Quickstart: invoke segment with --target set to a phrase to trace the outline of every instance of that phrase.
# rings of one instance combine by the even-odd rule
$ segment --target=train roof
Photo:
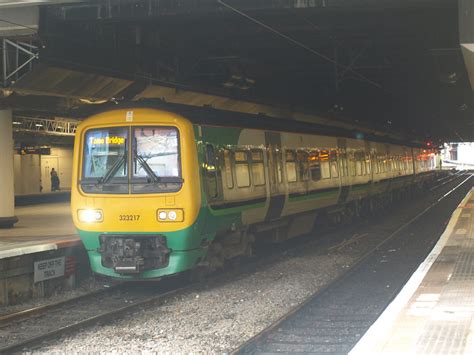
[[[270,117],[263,114],[255,114],[245,113],[216,109],[209,106],[205,106],[201,107],[174,103],[170,103],[157,99],[143,99],[139,101],[124,102],[104,107],[97,113],[120,109],[147,108],[173,112],[186,118],[195,124],[245,128],[297,133],[313,134],[372,141],[419,148],[424,148],[423,144],[416,142],[394,138],[389,135],[377,135],[372,133],[368,133],[359,128],[349,129],[290,119]]]

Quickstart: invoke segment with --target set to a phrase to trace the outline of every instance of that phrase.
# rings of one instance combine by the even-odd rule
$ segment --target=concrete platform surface
[[[62,202],[30,206],[16,207],[15,214],[19,218],[19,222],[12,229],[0,229],[0,259],[61,248],[80,244],[80,240],[77,234],[72,221],[69,202]]]
[[[413,275],[395,299],[350,352],[351,355],[368,354],[474,354],[474,189],[472,189],[455,211],[444,233],[430,254]]]

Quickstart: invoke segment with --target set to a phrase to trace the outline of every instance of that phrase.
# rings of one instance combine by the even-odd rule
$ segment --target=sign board
[[[65,256],[62,257],[34,262],[34,283],[38,282],[59,277],[64,276],[65,272]]]
[[[21,155],[37,154],[42,155],[51,155],[51,148],[47,147],[31,147],[27,146],[29,147],[22,147],[18,149],[17,148],[17,153]]]

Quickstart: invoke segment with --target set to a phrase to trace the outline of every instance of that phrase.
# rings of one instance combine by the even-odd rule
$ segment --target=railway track
[[[0,354],[12,353],[33,347],[47,340],[100,323],[106,323],[123,317],[139,309],[158,305],[175,296],[199,289],[199,283],[190,283],[185,276],[164,279],[159,283],[133,283],[133,288],[126,285],[121,285],[105,290],[56,304],[40,307],[25,311],[0,317]],[[215,284],[233,277],[248,273],[264,264],[270,264],[281,258],[283,254],[292,254],[305,249],[305,244],[309,238],[303,238],[295,245],[291,241],[275,248],[276,252],[248,262],[237,270],[219,273],[212,278],[211,283]],[[341,239],[339,232],[327,231],[325,236],[321,236],[319,244],[329,250],[343,247],[362,239],[364,235],[354,235],[348,240]],[[444,187],[444,180],[438,183]]]
[[[12,314],[7,315],[0,318],[0,354],[6,354],[18,352],[52,338],[96,324],[120,318],[142,307],[157,305],[174,296],[195,286],[195,284],[187,284],[183,286],[182,278],[176,277],[157,284],[153,283],[137,283],[130,287],[122,284],[102,291],[96,292],[66,301]]]
[[[346,282],[362,268],[367,268],[366,263],[375,257],[379,259],[381,255],[396,251],[391,244],[404,231],[418,221],[426,214],[437,206],[445,199],[463,186],[472,184],[473,174],[460,173],[440,179],[431,191],[444,187],[449,191],[440,191],[440,196],[422,211],[388,235],[363,255],[348,269],[331,282],[254,336],[231,351],[231,354],[278,353],[332,353],[343,354],[348,352],[403,286],[409,275],[401,275],[405,278],[399,287],[390,291],[391,296],[382,302],[383,306],[378,308],[367,306],[361,311],[354,311],[350,304],[351,298],[364,297],[362,292],[356,295],[357,287],[370,289],[368,279],[377,277],[377,282],[391,282],[386,279],[373,276],[375,268],[372,264],[365,282],[358,281],[358,285],[345,286]],[[354,235],[351,239],[335,245],[329,248],[336,250],[364,237],[364,235]],[[455,187],[446,186],[451,182],[456,183]]]
[[[151,282],[138,282],[119,284],[109,288],[53,304],[46,305],[5,315],[0,317],[0,354],[7,354],[19,352],[36,346],[44,342],[72,332],[80,330],[99,323],[105,323],[122,318],[128,314],[140,309],[159,305],[172,298],[191,291],[197,291],[202,287],[208,287],[223,281],[249,273],[265,264],[271,264],[290,252],[298,250],[306,241],[302,240],[290,249],[287,244],[278,245],[274,253],[268,254],[262,259],[252,259],[241,266],[236,270],[231,267],[208,277],[208,284],[204,285],[197,281],[190,283],[187,274],[163,279],[159,283]]]

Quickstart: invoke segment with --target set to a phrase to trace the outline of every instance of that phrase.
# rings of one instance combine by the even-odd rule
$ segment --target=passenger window
[[[320,152],[321,170],[321,174],[323,179],[327,179],[331,177],[330,171],[329,152],[328,150],[321,150]]]
[[[341,174],[343,177],[348,175],[348,170],[347,157],[346,153],[341,153],[339,157],[339,167]]]
[[[366,174],[370,175],[371,173],[371,167],[370,154],[366,154],[365,157],[365,161],[364,159],[365,163],[366,169]]]
[[[297,181],[296,168],[296,156],[295,152],[291,150],[287,150],[286,153],[286,168],[287,178],[288,182],[295,182]]]
[[[280,185],[283,181],[283,161],[282,152],[278,150],[275,153],[276,170],[277,176],[277,180]]]
[[[224,150],[224,168],[226,179],[226,185],[228,189],[232,189],[234,186],[232,171],[232,167],[231,152],[228,150]]]
[[[319,158],[319,152],[317,151],[312,151],[309,155],[309,167],[311,174],[311,178],[313,181],[317,181],[321,179],[321,166]]]
[[[363,166],[365,167],[364,157],[363,153],[359,151],[360,152],[356,152],[355,156],[356,162],[356,170],[357,176],[362,176],[364,171]]]
[[[352,176],[356,176],[356,164],[355,155],[354,153],[350,153],[348,154],[349,174]]]
[[[298,177],[299,181],[305,181],[309,180],[309,155],[307,152],[303,151],[298,151],[297,153],[298,167]]]
[[[263,152],[261,151],[254,150],[251,152],[252,160],[252,171],[253,185],[258,186],[266,185],[265,184],[265,174],[263,158]]]
[[[335,178],[339,177],[339,174],[337,162],[337,152],[335,151],[331,151],[331,177],[335,177]]]
[[[380,165],[380,169],[382,173],[385,173],[387,171],[386,166],[386,162],[385,157],[381,155],[379,158]]]
[[[236,175],[237,185],[239,188],[248,187],[250,186],[250,182],[249,167],[248,161],[247,152],[243,151],[235,151],[235,161]]]
[[[259,150],[253,150],[251,151],[252,161],[262,161],[263,163],[263,152]]]
[[[356,167],[357,175],[359,176],[363,175],[362,172],[362,167],[363,161],[357,160],[356,163]]]
[[[379,169],[379,164],[377,155],[374,155],[373,158],[374,169],[376,174],[379,174],[380,170]]]

